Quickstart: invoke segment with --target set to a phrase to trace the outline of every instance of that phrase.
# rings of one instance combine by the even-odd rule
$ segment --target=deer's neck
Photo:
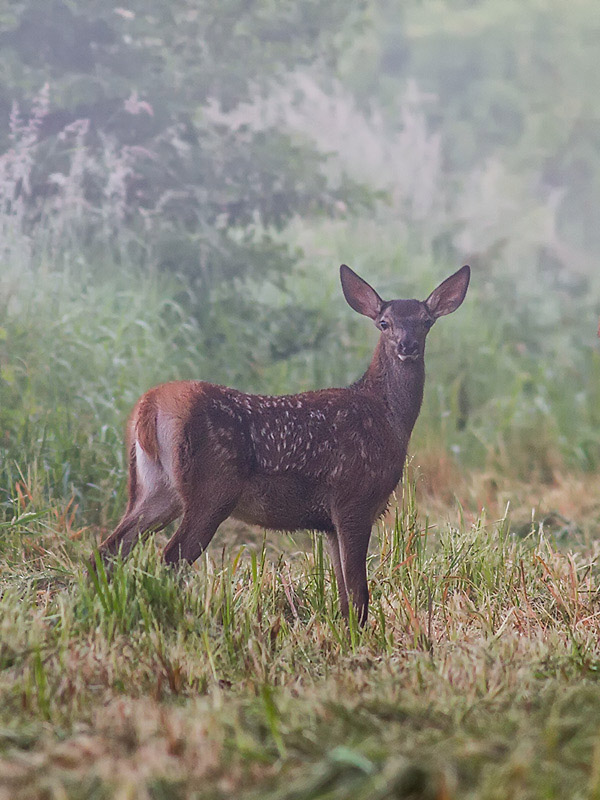
[[[375,393],[386,403],[389,419],[400,438],[408,442],[421,408],[424,388],[425,372],[423,358],[413,361],[408,360],[404,362],[397,358],[393,362],[387,356],[383,347],[379,341],[370,365],[363,377],[357,383],[357,388]]]

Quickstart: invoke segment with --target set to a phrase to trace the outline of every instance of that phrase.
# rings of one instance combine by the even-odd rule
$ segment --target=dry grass
[[[500,519],[509,509],[513,528],[523,533],[542,525],[544,530],[563,540],[581,539],[588,541],[600,534],[600,496],[597,473],[554,470],[551,482],[535,480],[524,482],[511,474],[489,469],[482,471],[464,471],[449,453],[429,450],[419,454],[410,465],[410,473],[416,484],[419,504],[431,517],[440,518],[454,525],[459,525],[461,520],[473,525],[484,509],[490,519]]]

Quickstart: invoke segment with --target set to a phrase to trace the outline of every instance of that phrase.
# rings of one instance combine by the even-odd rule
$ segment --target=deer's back
[[[178,382],[163,385],[154,390],[158,410],[180,419],[186,454],[190,457],[198,456],[208,444],[214,444],[225,456],[230,450],[243,453],[243,459],[249,471],[265,475],[299,472],[308,477],[325,478],[339,473],[356,464],[361,464],[365,471],[374,470],[380,475],[382,458],[402,455],[403,447],[387,418],[385,406],[377,397],[351,388],[334,388],[289,395],[271,396],[248,394],[230,388],[203,382]],[[174,402],[169,395],[178,395]]]

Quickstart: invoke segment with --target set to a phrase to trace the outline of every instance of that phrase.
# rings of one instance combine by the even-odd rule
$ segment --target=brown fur
[[[229,516],[268,528],[284,530],[313,529],[326,534],[338,585],[342,612],[347,616],[350,597],[362,622],[366,620],[368,604],[366,557],[372,523],[384,512],[388,499],[401,477],[409,439],[421,406],[424,381],[424,350],[426,333],[435,319],[456,309],[463,299],[470,279],[467,266],[440,285],[424,303],[414,300],[383,301],[373,289],[347,267],[342,267],[342,286],[350,306],[373,319],[383,331],[369,367],[361,379],[351,386],[280,396],[249,395],[230,388],[196,381],[166,383],[148,391],[137,403],[128,425],[129,469],[129,502],[123,519],[100,548],[105,557],[120,550],[125,556],[140,535],[163,526],[183,513],[182,522],[164,550],[166,562],[193,561],[206,549],[220,523]]]
[[[136,407],[135,411],[135,415],[132,426],[132,441],[138,441],[143,450],[154,460],[158,461],[159,457],[158,444],[156,436],[156,426],[157,406],[154,394],[148,393],[141,398]]]

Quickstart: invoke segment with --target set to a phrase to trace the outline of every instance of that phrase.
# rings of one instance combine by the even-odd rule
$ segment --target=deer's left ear
[[[470,267],[465,265],[439,285],[430,295],[425,302],[430,313],[436,318],[453,312],[460,306],[464,299],[467,291],[470,279]]]

